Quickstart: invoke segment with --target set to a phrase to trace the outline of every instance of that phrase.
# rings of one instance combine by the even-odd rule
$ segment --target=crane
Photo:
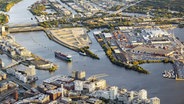
[[[90,76],[87,80],[90,81],[96,80],[96,79],[108,76],[109,75],[104,73],[102,74],[98,74]]]

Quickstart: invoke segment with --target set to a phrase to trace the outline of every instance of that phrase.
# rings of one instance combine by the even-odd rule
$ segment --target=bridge
[[[4,26],[8,28],[8,32],[12,33],[23,32],[39,31],[43,31],[45,29],[43,27],[39,26],[37,25],[39,24],[9,24]],[[2,31],[0,28],[0,33]]]
[[[9,23],[5,26],[12,27],[25,27],[34,26],[38,26],[38,23],[29,23],[19,24]]]
[[[19,27],[9,27],[9,32],[12,33],[23,32],[27,32],[38,31],[42,31],[45,29],[43,27],[39,26],[21,26]]]

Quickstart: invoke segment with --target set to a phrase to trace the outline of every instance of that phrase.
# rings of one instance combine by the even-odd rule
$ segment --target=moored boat
[[[84,52],[81,52],[80,50],[79,54],[84,56],[88,55]]]
[[[55,51],[55,57],[57,57],[63,60],[68,61],[72,61],[72,56],[70,55],[66,55],[58,51]]]

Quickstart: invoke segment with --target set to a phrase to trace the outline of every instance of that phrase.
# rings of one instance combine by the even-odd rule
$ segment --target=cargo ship
[[[63,60],[68,61],[72,61],[72,56],[70,55],[66,55],[58,51],[55,51],[55,57],[57,57]]]

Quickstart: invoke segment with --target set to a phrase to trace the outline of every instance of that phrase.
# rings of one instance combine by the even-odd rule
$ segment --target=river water
[[[108,74],[110,76],[104,77],[109,85],[113,85],[130,90],[135,90],[137,91],[141,89],[146,89],[148,92],[148,96],[151,97],[158,96],[161,100],[161,104],[184,104],[184,98],[183,100],[184,92],[183,90],[184,86],[184,81],[178,81],[167,79],[162,78],[162,73],[164,70],[168,70],[172,68],[172,64],[165,64],[161,63],[153,64],[143,64],[142,66],[150,72],[152,73],[148,75],[141,74],[134,71],[125,70],[124,68],[113,65],[106,56],[104,52],[98,43],[93,36],[92,32],[97,30],[93,30],[89,32],[90,39],[91,37],[92,43],[90,49],[97,54],[100,58],[100,60],[95,60],[88,57],[81,56],[77,53],[54,42],[48,39],[44,32],[33,32],[21,33],[11,34],[15,37],[16,41],[29,50],[38,55],[59,65],[59,69],[55,72],[51,73],[47,71],[39,70],[36,71],[39,79],[36,83],[41,84],[43,80],[52,76],[60,74],[64,75],[64,74],[68,75],[71,74],[72,70],[85,70],[87,75],[87,76],[104,73]],[[36,23],[35,19],[33,21],[29,18],[33,17],[26,8],[37,0],[24,0],[19,3],[12,8],[8,14],[10,15],[10,24],[15,24],[24,23],[22,24],[31,23]],[[61,60],[55,58],[53,51],[58,50],[73,56],[73,60],[72,63],[67,63]],[[0,57],[6,65],[11,63],[11,59],[10,59],[5,55],[1,55]],[[182,37],[183,29],[173,29],[177,37]],[[180,38],[183,39],[184,41],[184,38]]]

